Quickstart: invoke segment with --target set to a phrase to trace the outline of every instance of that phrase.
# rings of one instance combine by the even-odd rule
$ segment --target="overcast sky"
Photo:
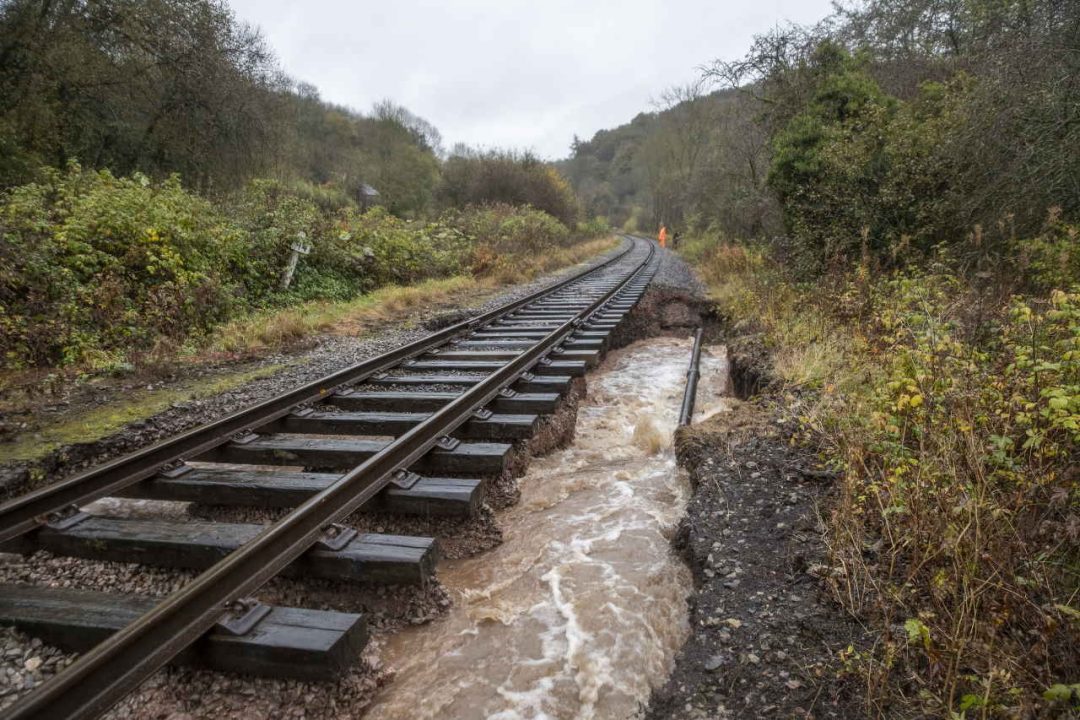
[[[812,23],[830,13],[830,0],[747,0],[740,2],[697,0],[392,0],[230,0],[239,18],[259,27],[290,76],[317,86],[323,99],[367,112],[377,100],[389,98],[432,122],[441,131],[447,148],[460,141],[475,146],[529,148],[550,159],[566,157],[574,134],[589,139],[597,130],[622,124],[644,109],[667,87],[693,80],[698,66],[716,58],[734,59],[747,49],[753,35],[785,21]]]

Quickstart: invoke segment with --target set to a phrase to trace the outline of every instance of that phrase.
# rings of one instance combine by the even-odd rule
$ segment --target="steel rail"
[[[687,379],[678,422],[679,427],[688,426],[691,422],[694,409],[698,380],[700,376],[699,366],[703,333],[703,329],[699,327],[695,332],[689,367],[686,375]]]
[[[351,366],[240,411],[165,439],[147,447],[9,500],[0,505],[0,544],[42,525],[51,514],[113,494],[130,485],[153,476],[171,465],[191,459],[225,443],[238,434],[247,432],[285,416],[298,406],[317,401],[345,385],[358,382],[436,347],[457,335],[488,323],[570,285],[590,274],[608,267],[627,256],[634,244],[632,239],[622,251],[599,265],[586,269],[518,300],[456,324],[390,351]]]
[[[650,245],[647,257],[586,309],[555,328],[530,349],[496,371],[349,472],[200,575],[131,624],[109,637],[51,680],[8,709],[8,720],[84,720],[102,714],[216,623],[229,603],[256,590],[312,546],[326,527],[345,518],[384,488],[397,471],[406,469],[502,390],[536,364],[542,357],[648,268],[655,251]]]

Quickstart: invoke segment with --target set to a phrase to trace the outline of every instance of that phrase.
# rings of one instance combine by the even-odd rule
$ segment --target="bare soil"
[[[818,469],[814,456],[790,442],[791,428],[783,426],[767,401],[742,402],[696,426],[681,430],[675,439],[679,463],[688,470],[694,492],[674,544],[695,575],[695,589],[689,600],[691,633],[666,684],[654,693],[646,718],[861,718],[866,716],[852,681],[837,674],[837,655],[850,645],[860,646],[866,640],[862,629],[831,600],[816,573],[826,565],[820,513],[828,511],[831,477]],[[734,387],[743,391],[769,386],[760,347],[744,340],[736,343],[731,355]]]

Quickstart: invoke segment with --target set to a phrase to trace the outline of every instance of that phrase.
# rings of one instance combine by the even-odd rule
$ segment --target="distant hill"
[[[773,201],[764,188],[764,177],[766,140],[763,129],[754,121],[752,105],[744,94],[731,90],[704,92],[702,83],[665,91],[658,111],[638,113],[630,122],[611,129],[599,130],[590,140],[575,139],[570,157],[556,164],[578,193],[586,215],[606,217],[613,226],[633,230],[653,231],[661,222],[679,230],[702,218],[726,223],[732,231],[750,234],[762,232],[775,216]]]

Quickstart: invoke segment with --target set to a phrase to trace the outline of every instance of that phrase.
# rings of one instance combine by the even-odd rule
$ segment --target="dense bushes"
[[[554,168],[528,153],[521,154],[505,151],[491,151],[485,152],[462,150],[449,157],[444,165],[437,195],[444,207],[460,208],[472,205],[501,204],[519,206],[529,205],[550,215],[568,227],[573,227],[580,213],[577,198],[567,182]]]
[[[861,392],[853,388],[808,417],[808,426],[829,442],[845,472],[841,500],[831,518],[836,593],[859,615],[875,617],[886,629],[903,622],[906,636],[886,631],[879,652],[848,656],[849,669],[869,682],[872,703],[882,703],[898,687],[912,689],[913,705],[936,717],[967,711],[999,716],[1050,708],[1041,695],[1054,684],[1073,682],[1077,676],[1076,578],[1068,571],[1080,558],[1080,479],[1075,472],[1080,454],[1080,294],[1054,291],[1049,300],[996,298],[971,290],[957,275],[909,272],[873,285],[868,302],[873,308],[859,328],[869,343],[856,358],[871,379]]]
[[[474,207],[461,212],[448,213],[447,220],[470,236],[482,239],[470,256],[470,270],[475,274],[502,274],[512,270],[513,266],[524,258],[537,258],[550,253],[558,247],[566,245],[573,237],[567,227],[546,213],[529,208],[519,209],[509,205],[493,205],[481,208]]]
[[[1075,46],[1080,22],[1077,4],[1039,0],[1032,3],[976,1],[954,4],[907,0],[899,3],[869,0],[839,7],[835,16],[813,28],[783,28],[757,38],[748,56],[738,61],[716,63],[709,74],[730,83],[746,83],[746,94],[760,99],[760,122],[770,136],[769,185],[781,201],[786,233],[779,245],[806,276],[843,268],[869,254],[885,265],[921,264],[941,245],[963,251],[971,234],[979,235],[981,253],[991,246],[1004,258],[1017,250],[1014,239],[1041,234],[1048,211],[1074,223],[1080,220],[1076,113],[1080,103]]]
[[[1080,561],[1080,328],[1080,294],[1076,288],[1052,290],[1042,298],[1011,295],[997,281],[1009,271],[1000,267],[980,285],[956,272],[965,266],[940,253],[929,267],[875,275],[865,264],[825,285],[800,285],[766,253],[699,237],[687,243],[726,314],[763,331],[784,396],[783,409],[843,477],[826,521],[831,565],[817,570],[844,606],[877,630],[873,648],[849,648],[839,659],[839,672],[853,675],[865,694],[868,715],[895,717],[1029,717],[1067,710],[1069,687],[1080,676],[1075,569]]]
[[[768,183],[781,204],[786,232],[750,248],[701,237],[688,242],[727,314],[763,330],[791,420],[843,477],[825,521],[831,565],[816,569],[843,605],[874,633],[872,647],[851,647],[838,658],[838,672],[854,676],[872,717],[1063,717],[1077,709],[1080,625],[1076,602],[1080,561],[1080,209],[1075,38],[1080,18],[1075,3],[868,1],[841,7],[831,22],[809,30],[788,27],[758,38],[745,60],[716,64],[713,75],[753,84],[743,89],[759,98],[770,143]]]
[[[14,189],[5,197],[0,218],[0,344],[4,349],[4,365],[60,363],[91,359],[96,355],[127,347],[148,348],[158,336],[176,336],[206,328],[229,313],[237,299],[239,269],[245,267],[247,246],[243,235],[210,204],[184,191],[175,177],[157,185],[138,175],[118,180],[106,172],[84,173],[75,165],[66,172],[44,171],[44,181]]]
[[[433,222],[407,221],[394,217],[379,207],[363,214],[349,213],[339,220],[337,231],[324,246],[326,252],[313,258],[313,269],[324,263],[323,272],[330,272],[349,263],[355,268],[354,277],[363,277],[368,288],[389,284],[409,284],[425,278],[446,277],[459,272],[472,246],[474,238],[444,220]]]
[[[276,181],[258,180],[217,206],[183,189],[177,177],[155,183],[140,174],[118,179],[107,172],[88,172],[72,164],[66,171],[42,170],[42,181],[12,189],[0,201],[0,344],[4,349],[2,364],[6,368],[74,364],[104,367],[135,361],[164,344],[173,348],[203,334],[223,320],[250,308],[283,305],[310,299],[347,299],[377,287],[451,276],[467,269],[475,274],[502,273],[605,228],[591,225],[577,234],[543,211],[500,205],[449,212],[436,221],[406,221],[378,207],[363,213],[309,187],[293,188]],[[300,239],[311,246],[311,253],[302,258],[289,289],[281,290],[281,277],[293,244]]]

